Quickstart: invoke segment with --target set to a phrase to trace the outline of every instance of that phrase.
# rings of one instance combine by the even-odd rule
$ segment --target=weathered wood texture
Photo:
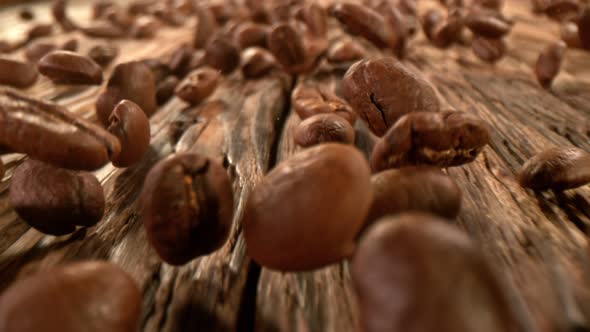
[[[106,166],[95,173],[105,188],[107,208],[104,219],[96,226],[64,237],[45,236],[27,226],[10,207],[7,197],[12,171],[24,158],[20,155],[2,155],[8,170],[0,185],[0,292],[22,276],[68,261],[96,258],[110,260],[120,265],[134,277],[144,292],[142,327],[143,331],[353,331],[358,323],[354,295],[346,262],[317,271],[304,273],[280,273],[260,268],[247,257],[239,225],[244,201],[250,190],[269,168],[297,151],[292,139],[292,131],[300,119],[288,108],[291,88],[309,78],[334,91],[338,91],[343,71],[322,71],[293,79],[280,74],[246,83],[238,72],[225,78],[216,93],[202,105],[192,109],[176,99],[163,106],[151,120],[152,144],[150,154],[138,165],[127,170]],[[588,186],[558,195],[552,193],[536,195],[519,187],[513,177],[522,164],[535,153],[552,146],[576,146],[590,151],[590,52],[568,50],[563,68],[551,91],[543,90],[535,81],[531,68],[540,50],[549,42],[558,38],[558,25],[544,18],[532,15],[526,1],[515,0],[507,2],[504,12],[517,22],[508,39],[509,55],[495,65],[484,64],[473,56],[468,47],[455,46],[447,50],[434,49],[421,34],[411,42],[405,62],[428,78],[447,107],[473,112],[490,124],[492,143],[473,164],[447,170],[464,191],[463,209],[457,223],[482,247],[506,282],[506,288],[528,331],[568,331],[576,326],[590,328],[590,267],[587,249],[587,233],[590,222],[590,190]],[[162,263],[146,241],[138,209],[138,194],[150,165],[177,149],[198,151],[228,158],[236,199],[235,225],[229,243],[217,253],[194,261],[182,267],[173,267]],[[28,93],[67,105],[71,111],[90,119],[94,118],[94,101],[102,88],[57,86],[42,78]],[[117,62],[166,54],[191,38],[190,28],[164,29],[150,42],[126,40],[114,41],[122,48]],[[0,11],[0,37],[17,37],[27,26],[16,18],[16,6]],[[357,126],[357,146],[369,154],[374,139],[360,122]],[[171,123],[194,123],[177,145],[170,139]],[[39,4],[34,9],[40,21],[49,20],[47,4]],[[74,2],[73,12],[82,19],[88,12],[81,4]],[[82,52],[98,41],[82,42]],[[436,3],[421,1],[420,11]]]

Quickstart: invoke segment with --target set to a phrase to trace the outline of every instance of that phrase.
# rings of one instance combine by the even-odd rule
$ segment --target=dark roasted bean
[[[149,121],[145,114],[138,105],[128,100],[123,100],[115,107],[109,118],[110,124],[108,128],[109,132],[118,138],[121,145],[121,151],[117,157],[112,160],[113,165],[117,167],[128,167],[140,161],[148,150],[150,142],[150,128]]]
[[[475,55],[480,59],[486,62],[490,63],[494,63],[500,60],[504,55],[506,51],[506,45],[502,39],[489,39],[482,37],[475,37],[472,41],[472,50]]]
[[[109,65],[117,56],[119,51],[117,47],[110,45],[97,45],[92,47],[88,52],[88,56],[92,59],[97,63],[103,67]]]
[[[119,27],[111,24],[110,22],[96,21],[91,24],[91,25],[80,28],[80,31],[89,37],[98,38],[114,39],[121,38],[125,36],[125,31]]]
[[[102,68],[91,59],[73,52],[65,51],[53,51],[42,58],[38,64],[38,69],[41,74],[48,77],[54,82],[60,84],[69,84],[73,85],[77,84],[86,85],[100,85],[103,81]]]
[[[465,19],[465,25],[475,34],[479,36],[492,39],[496,39],[504,36],[510,32],[511,26],[504,21],[498,18],[493,16],[479,15],[468,15]]]
[[[194,50],[189,44],[183,44],[175,50],[170,56],[170,57],[166,63],[171,72],[178,77],[184,77],[189,71],[190,61],[191,63]]]
[[[267,46],[269,33],[269,28],[266,26],[261,24],[250,22],[245,22],[239,26],[235,32],[235,40],[237,45],[240,49],[244,49],[255,46],[264,48]]]
[[[150,243],[163,260],[170,264],[177,265],[182,265],[199,256],[206,255],[222,247],[228,238],[231,227],[233,214],[233,200],[232,187],[226,172],[222,165],[216,161],[194,153],[180,153],[161,161],[154,166],[147,176],[142,193],[143,221]]]
[[[565,21],[569,20],[576,19],[580,12],[580,3],[576,0],[551,0],[544,9],[545,14],[551,18],[560,21]]]
[[[403,56],[405,50],[406,44],[406,40],[409,34],[408,31],[408,20],[404,16],[397,6],[391,4],[388,0],[384,0],[378,5],[377,10],[380,13],[385,17],[387,22],[392,29],[396,37],[393,45],[390,45],[391,48],[398,57]]]
[[[321,114],[317,114],[302,121],[296,128],[293,134],[294,140],[299,146],[308,147],[323,143],[336,142],[347,144],[354,144],[355,138],[355,131],[347,120],[333,113],[325,113]]]
[[[581,48],[581,43],[580,38],[578,32],[578,27],[575,23],[571,22],[565,22],[561,24],[560,29],[561,39],[566,43],[569,48]]]
[[[51,9],[54,19],[61,27],[65,31],[71,31],[77,29],[78,25],[74,22],[70,18],[67,13],[67,4],[66,0],[54,0]]]
[[[329,62],[334,63],[344,63],[356,61],[366,57],[367,55],[366,50],[358,43],[350,39],[346,39],[342,40],[339,40],[333,43],[328,50],[326,56]]]
[[[75,52],[78,50],[79,44],[78,39],[74,38],[71,38],[67,40],[62,44],[61,49],[66,51]]]
[[[556,190],[564,190],[582,186],[590,182],[590,153],[575,147],[563,148],[556,147],[544,151],[534,156],[524,164],[518,176],[519,183],[523,187],[532,189],[536,191],[542,191],[551,189]]]
[[[306,119],[317,114],[326,113],[333,113],[347,120],[352,126],[355,122],[357,117],[356,114],[348,104],[348,103],[334,94],[324,90],[310,83],[300,84],[294,91],[291,98],[292,107],[302,120]]]
[[[5,167],[3,162],[0,158],[0,181],[1,181],[5,173]]]
[[[35,18],[34,12],[33,12],[31,8],[27,7],[23,7],[19,12],[19,16],[22,20],[29,21]]]
[[[205,51],[204,61],[210,66],[219,70],[223,73],[226,74],[230,73],[238,67],[240,63],[240,51],[232,42],[221,36],[211,38],[207,44]]]
[[[306,65],[307,61],[307,57],[304,42],[302,36],[298,33],[294,27],[286,23],[282,23],[273,27],[270,33],[268,43],[269,49],[273,54],[277,60],[283,67],[287,71],[293,73],[299,73]]]
[[[54,42],[40,41],[35,41],[26,46],[25,51],[25,56],[28,61],[34,64],[38,62],[44,56],[53,51],[57,50],[57,46]]]
[[[0,84],[8,85],[19,88],[25,88],[31,86],[36,82],[38,75],[36,68],[31,64],[11,59],[0,57]]]
[[[220,75],[218,71],[209,67],[204,67],[198,69],[191,73],[182,81],[178,85],[175,91],[175,95],[185,101],[193,105],[198,104],[211,95],[216,89],[219,81]]]
[[[26,40],[29,41],[29,42],[39,38],[49,36],[53,31],[53,26],[52,24],[44,23],[40,23],[31,27],[28,31]]]
[[[590,6],[586,6],[582,11],[577,21],[578,27],[578,31],[579,37],[582,47],[586,49],[590,49]]]
[[[459,40],[461,34],[463,30],[464,22],[463,15],[461,11],[457,9],[449,10],[449,15],[445,21],[440,23],[433,28],[430,34],[431,41],[436,47],[443,48],[449,47],[453,43]]]
[[[204,48],[207,44],[210,38],[218,28],[217,23],[213,14],[209,9],[200,5],[195,4],[194,8],[197,18],[197,22],[194,40],[193,39],[193,44],[195,48]]]
[[[457,111],[445,111],[443,112],[418,112],[410,113],[400,118],[378,142],[373,151],[371,159],[371,164],[374,171],[379,171],[390,168],[395,168],[410,165],[435,165],[441,167],[447,167],[456,166],[473,161],[483,149],[490,139],[486,124],[478,118],[468,113]]]
[[[174,94],[174,92],[179,82],[178,78],[172,75],[165,78],[157,84],[156,93],[156,98],[158,105],[162,105],[168,101]]]
[[[316,269],[339,261],[350,256],[355,248],[354,240],[362,225],[367,214],[372,197],[370,185],[370,172],[364,156],[354,147],[335,143],[328,143],[307,149],[282,162],[266,175],[250,194],[244,210],[243,231],[249,256],[264,267],[283,271],[296,271]]]
[[[247,49],[242,52],[242,72],[245,78],[259,78],[263,76],[280,67],[278,63],[274,57],[270,52],[265,49],[256,47],[252,47]]]
[[[504,0],[476,0],[475,3],[475,4],[486,8],[498,10],[503,6]]]
[[[549,88],[559,72],[561,65],[567,46],[562,40],[549,45],[542,51],[537,60],[535,67],[535,72],[538,82],[545,88]]]

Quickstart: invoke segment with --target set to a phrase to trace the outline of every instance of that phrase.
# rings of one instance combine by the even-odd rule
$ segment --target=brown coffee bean
[[[23,7],[19,12],[19,16],[22,20],[27,21],[33,20],[35,17],[34,13],[31,8],[27,7]]]
[[[536,155],[527,161],[523,166],[518,176],[518,181],[522,187],[532,189],[536,191],[555,190],[563,190],[580,187],[590,182],[590,154],[583,150],[573,147],[566,148],[556,147],[544,151]]]
[[[569,20],[576,19],[579,14],[581,9],[580,5],[577,0],[550,0],[547,5],[544,9],[545,14],[551,18],[555,20],[561,21],[565,21]]]
[[[42,271],[17,282],[5,291],[0,298],[0,330],[25,332],[44,331],[59,331],[63,332],[92,331],[127,332],[139,330],[142,301],[142,295],[136,283],[125,271],[110,263],[95,261],[87,261],[69,264]]]
[[[105,10],[102,16],[104,18],[108,21],[114,25],[123,29],[129,29],[133,27],[136,22],[135,17],[129,14],[120,8],[115,6],[111,6]]]
[[[270,33],[268,43],[269,49],[285,70],[291,73],[298,73],[305,69],[307,61],[307,57],[304,42],[302,36],[298,33],[294,27],[287,23],[282,23],[273,27]]]
[[[22,163],[14,172],[10,187],[10,201],[12,206],[21,218],[26,221],[28,225],[46,234],[57,235],[62,235],[74,232],[77,226],[92,226],[99,222],[103,215],[105,204],[104,194],[101,186],[97,179],[91,173],[77,172],[55,167],[40,161],[29,159]]]
[[[315,115],[325,113],[333,113],[345,119],[353,126],[356,121],[356,114],[348,104],[348,103],[334,94],[324,90],[315,85],[309,83],[305,83],[299,85],[294,91],[291,98],[291,103],[293,108],[298,115],[303,120]]]
[[[315,37],[321,38],[325,38],[327,34],[328,27],[327,19],[327,15],[324,9],[320,5],[313,3],[303,5],[301,12],[302,20],[306,25],[310,34]]]
[[[547,46],[540,54],[537,60],[535,68],[535,72],[538,82],[545,88],[549,88],[553,82],[554,78],[558,75],[567,46],[564,41],[558,41]]]
[[[367,214],[372,197],[370,185],[370,172],[365,158],[356,148],[346,145],[334,143],[328,143],[307,149],[282,162],[266,175],[250,194],[244,211],[243,230],[249,256],[264,267],[283,271],[296,271],[316,269],[335,263],[351,255],[355,247],[354,240]]]
[[[116,6],[111,0],[97,0],[92,2],[92,18],[95,19],[103,18],[108,10],[108,9],[112,8]]]
[[[400,57],[404,55],[406,44],[406,40],[409,34],[408,31],[408,21],[404,16],[404,15],[399,8],[387,0],[385,0],[380,2],[376,8],[377,12],[381,13],[385,17],[387,22],[393,30],[396,37],[394,45],[390,46],[396,55]]]
[[[579,38],[581,43],[582,47],[586,49],[590,49],[590,6],[586,6],[581,12],[577,21]]]
[[[390,48],[394,50],[398,49],[400,41],[403,36],[398,35],[394,29],[388,23],[384,16],[369,8],[358,4],[346,3],[339,3],[333,6],[331,14],[344,25],[349,32],[356,35],[360,35],[370,41],[378,47],[385,48]]]
[[[112,24],[112,23],[104,21],[95,21],[88,26],[82,27],[79,30],[88,37],[97,38],[113,39],[122,38],[126,35],[126,31],[121,28]]]
[[[57,46],[54,42],[39,41],[35,41],[26,46],[25,51],[25,56],[28,61],[32,63],[36,63],[43,57],[49,53],[53,51],[57,50]]]
[[[366,228],[371,225],[379,219],[388,215],[395,215],[410,211],[416,211],[434,214],[447,219],[454,219],[459,213],[461,207],[462,195],[461,190],[454,180],[437,168],[431,167],[404,167],[404,168],[384,171],[372,176],[373,200],[367,220]]]
[[[450,167],[472,162],[489,142],[489,133],[486,125],[483,121],[471,114],[458,111],[444,111],[442,112],[418,112],[410,113],[400,118],[390,130],[377,143],[372,153],[371,164],[373,170],[378,171],[410,165],[432,165],[442,167]]]
[[[279,69],[280,66],[274,57],[270,52],[265,49],[257,47],[246,48],[242,53],[242,72],[245,78],[248,79],[252,78],[253,79],[259,78],[266,75],[276,69]]]
[[[458,9],[453,9],[449,11],[447,19],[433,27],[430,33],[430,39],[433,44],[437,47],[441,48],[445,48],[450,47],[452,43],[457,42],[460,38],[464,25],[464,16],[462,11]]]
[[[155,82],[159,82],[169,75],[172,75],[172,72],[168,65],[168,61],[158,58],[147,58],[149,59],[140,60],[140,62],[146,65],[150,70],[154,76]]]
[[[413,213],[383,218],[362,237],[351,266],[352,279],[357,296],[360,313],[360,328],[366,332],[389,331],[489,332],[504,331],[511,332],[522,331],[512,313],[510,300],[503,288],[503,284],[479,248],[462,232],[442,219],[426,214]]]
[[[162,105],[166,103],[174,94],[174,92],[179,82],[178,78],[172,75],[165,78],[157,84],[156,93],[156,99],[158,105]]]
[[[0,145],[8,147],[15,152],[27,154],[31,157],[64,168],[83,170],[95,170],[105,165],[111,158],[115,159],[120,152],[120,145],[117,139],[106,131],[98,126],[74,115],[64,108],[58,105],[30,98],[16,91],[9,89],[0,89],[0,141]],[[37,138],[32,140],[31,136]]]
[[[66,51],[75,52],[78,50],[79,44],[78,39],[74,38],[73,38],[66,40],[61,47],[61,49]]]
[[[401,11],[405,14],[411,16],[416,16],[417,10],[417,1],[415,0],[398,0],[398,5]]]
[[[0,84],[3,84],[19,88],[25,88],[31,86],[36,82],[38,75],[36,68],[30,64],[11,59],[0,57]]]
[[[296,128],[293,135],[295,143],[303,147],[308,147],[324,143],[333,142],[337,142],[347,144],[354,144],[355,138],[355,131],[347,120],[333,113],[325,113],[321,114],[317,114],[306,119],[299,124]]]
[[[560,29],[561,39],[566,43],[569,48],[581,48],[581,43],[580,38],[578,32],[578,27],[575,23],[571,22],[565,22],[561,24]]]
[[[66,0],[54,0],[51,9],[52,15],[54,19],[60,26],[65,32],[75,30],[79,28],[78,24],[71,20],[71,19],[67,13],[67,4]]]
[[[104,92],[98,98],[96,104],[96,109],[97,117],[106,128],[110,123],[109,118],[112,111],[118,103],[124,99],[130,100],[135,103],[145,112],[148,117],[152,115],[156,110],[157,106],[156,99],[156,85],[154,77],[149,67],[143,63],[138,61],[122,63],[116,66]]]
[[[434,28],[443,23],[444,18],[440,11],[436,9],[432,8],[423,14],[423,15],[420,19],[421,26],[424,33],[429,40],[433,40],[432,39]]]
[[[109,65],[118,55],[119,49],[115,46],[104,44],[100,44],[102,45],[97,45],[92,47],[88,52],[88,56],[93,60],[100,65],[104,67]]]
[[[480,6],[483,7],[491,9],[498,10],[502,8],[504,1],[505,0],[479,0],[475,1],[475,4]]]
[[[83,85],[98,85],[102,84],[103,80],[102,70],[99,65],[89,58],[73,52],[65,51],[53,51],[42,58],[38,64],[38,69],[41,74],[50,78],[53,82],[58,84]]]
[[[34,25],[28,30],[26,39],[28,43],[29,42],[39,38],[48,36],[52,34],[53,30],[53,25],[49,23],[39,23]]]
[[[158,4],[154,10],[153,8],[152,15],[169,26],[178,27],[182,26],[185,22],[185,17],[175,10],[168,5],[162,4]]]
[[[487,38],[494,39],[500,38],[504,36],[510,32],[511,28],[509,24],[502,20],[498,18],[493,16],[479,15],[469,15],[465,17],[465,25],[476,35]]]
[[[193,56],[194,50],[189,44],[183,44],[175,50],[170,56],[166,63],[171,72],[175,75],[179,77],[184,77],[189,71],[189,66]]]
[[[333,43],[328,50],[326,56],[327,60],[332,63],[346,63],[356,61],[366,57],[367,56],[366,51],[360,44],[352,40],[348,39],[340,40]]]
[[[158,21],[151,17],[141,17],[136,20],[131,28],[129,33],[131,37],[138,39],[147,39],[154,38],[156,34],[160,27]]]
[[[245,49],[249,47],[256,47],[254,46],[265,48],[267,45],[269,33],[269,28],[265,25],[252,22],[247,22],[240,24],[236,31],[234,36],[237,46],[241,49]]]
[[[506,46],[505,42],[501,39],[490,39],[482,37],[475,37],[472,41],[472,45],[471,43],[473,53],[480,59],[486,62],[490,63],[494,63],[500,60],[504,55],[506,51]]]
[[[112,160],[113,165],[117,167],[128,167],[133,165],[141,160],[148,150],[150,143],[150,126],[149,121],[145,114],[138,105],[128,100],[123,100],[115,107],[109,118],[110,124],[108,128],[109,132],[118,138],[121,145],[121,151],[117,157]]]
[[[194,8],[197,18],[197,22],[195,34],[193,41],[193,44],[196,49],[203,48],[206,46],[210,38],[218,28],[217,22],[213,14],[210,9],[203,6],[195,3]]]
[[[159,162],[149,172],[142,192],[143,222],[150,242],[162,259],[172,265],[182,265],[199,256],[206,255],[222,247],[228,238],[232,223],[233,213],[233,200],[232,187],[226,172],[221,163],[194,153],[180,153]]]
[[[221,71],[224,74],[228,74],[235,70],[240,65],[240,50],[231,42],[226,38],[222,36],[212,37],[207,44],[205,48],[205,56],[204,61],[210,66]]]
[[[194,71],[178,84],[175,91],[175,95],[181,99],[193,105],[197,105],[212,94],[216,90],[220,77],[219,71],[209,67],[204,67]]]
[[[439,103],[433,88],[423,79],[419,77],[394,58],[384,58],[359,61],[349,68],[343,79],[345,95],[347,100],[360,117],[364,119],[373,133],[382,137],[392,125],[402,116],[408,113],[417,111],[430,112],[436,112],[439,108]]]

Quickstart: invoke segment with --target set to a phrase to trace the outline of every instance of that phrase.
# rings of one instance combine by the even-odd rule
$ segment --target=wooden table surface
[[[151,120],[151,149],[143,161],[130,169],[117,169],[109,164],[95,173],[103,185],[107,201],[105,215],[97,226],[62,237],[46,236],[29,227],[18,217],[9,204],[8,191],[13,170],[25,157],[15,154],[1,156],[8,170],[0,185],[0,291],[24,276],[70,261],[102,259],[116,263],[132,275],[144,292],[141,331],[355,331],[358,320],[347,262],[306,273],[280,273],[261,268],[246,255],[240,224],[245,199],[252,188],[271,167],[299,150],[292,141],[292,130],[299,120],[289,107],[291,90],[298,84],[310,78],[337,92],[343,72],[321,70],[297,77],[277,74],[247,83],[238,71],[225,78],[215,93],[204,104],[192,108],[175,98],[160,108]],[[431,47],[421,33],[411,41],[405,63],[423,73],[436,89],[442,103],[447,107],[471,112],[488,122],[492,131],[491,143],[474,163],[447,170],[464,191],[463,207],[456,224],[481,246],[504,280],[506,289],[526,331],[587,331],[590,327],[590,269],[586,233],[590,224],[590,186],[555,194],[534,194],[519,187],[513,176],[523,163],[534,154],[553,146],[576,146],[590,152],[590,52],[568,49],[563,68],[551,90],[544,90],[536,83],[532,69],[538,53],[546,44],[559,38],[558,25],[543,17],[533,16],[525,0],[512,0],[505,5],[504,13],[517,22],[507,40],[509,48],[507,56],[494,66],[476,59],[468,47],[455,46],[447,51]],[[138,195],[147,172],[154,163],[174,151],[189,150],[228,155],[236,200],[234,225],[230,241],[219,251],[180,267],[165,265],[148,245],[138,209]],[[183,28],[164,28],[151,41],[122,40],[114,41],[122,50],[117,62],[163,55],[191,40],[191,22]],[[73,112],[94,120],[94,102],[102,87],[55,86],[42,77],[27,93],[63,104]],[[0,37],[17,38],[28,26],[17,18],[18,6],[0,8]],[[170,123],[196,123],[178,145],[171,138]],[[375,141],[360,122],[357,126],[357,145],[368,154]],[[77,19],[84,19],[89,13],[87,2],[73,2],[71,10]],[[82,53],[101,40],[88,40],[77,33],[59,34],[52,38],[62,39],[75,34],[82,42]],[[43,3],[33,6],[39,21],[50,21],[48,4]],[[336,22],[331,22],[331,40],[342,36]],[[436,3],[421,1],[420,12]],[[367,45],[373,54],[379,51]]]

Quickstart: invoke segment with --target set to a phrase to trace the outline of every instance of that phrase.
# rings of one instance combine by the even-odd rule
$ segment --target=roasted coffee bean
[[[373,201],[370,210],[365,228],[372,224],[379,219],[388,215],[395,215],[409,211],[413,211],[429,213],[452,220],[458,215],[461,207],[462,193],[455,181],[437,168],[431,167],[404,167],[404,168],[384,171],[372,176]]]
[[[27,7],[23,7],[19,12],[19,16],[22,20],[29,21],[34,19],[35,17],[34,13],[31,8]]]
[[[245,49],[249,47],[255,47],[255,46],[264,48],[267,46],[269,33],[269,28],[264,25],[252,22],[245,22],[239,26],[235,32],[235,41],[237,45],[240,49]]]
[[[544,151],[534,156],[524,164],[518,176],[518,181],[522,187],[529,188],[538,191],[543,191],[551,189],[556,190],[563,190],[580,187],[590,182],[590,154],[583,150],[573,147],[566,148],[556,147]]]
[[[26,221],[28,225],[46,234],[57,235],[62,235],[74,232],[77,226],[90,227],[99,222],[103,215],[105,204],[103,189],[94,175],[84,172],[76,172],[56,167],[30,158],[16,168],[12,177],[9,194],[11,205],[22,219]]]
[[[54,19],[60,26],[65,32],[70,31],[78,29],[79,27],[75,22],[71,20],[71,19],[67,13],[67,4],[66,0],[54,0],[51,9],[52,15]]]
[[[301,12],[303,21],[306,25],[311,35],[318,38],[322,38],[326,37],[328,28],[327,27],[327,15],[324,9],[319,5],[314,3],[310,3],[303,6]]]
[[[148,175],[142,192],[143,222],[150,242],[162,259],[172,265],[182,265],[199,256],[206,255],[222,247],[228,238],[232,223],[233,211],[233,200],[232,187],[226,171],[220,163],[194,153],[180,153],[161,161],[152,168]]]
[[[119,8],[115,6],[111,6],[110,8],[106,9],[104,13],[103,12],[103,17],[108,21],[117,26],[123,29],[128,29],[133,27],[136,22],[135,17],[131,15]]]
[[[146,65],[150,70],[154,76],[155,82],[159,82],[169,75],[172,75],[172,72],[168,65],[167,61],[162,60],[164,59],[154,58],[150,58],[139,61]]]
[[[569,48],[581,48],[581,43],[580,38],[578,32],[578,26],[573,22],[565,22],[561,24],[560,29],[561,39],[566,43]]]
[[[42,58],[38,64],[38,69],[41,74],[48,77],[54,82],[59,84],[82,85],[98,85],[102,84],[103,80],[102,70],[99,65],[89,58],[73,52],[65,51],[53,51]]]
[[[205,51],[203,50],[198,50],[194,52],[193,52],[190,59],[188,67],[188,72],[193,71],[197,69],[206,65],[205,60]]]
[[[387,22],[393,30],[396,37],[394,45],[390,46],[391,48],[398,57],[400,57],[404,55],[406,44],[406,40],[409,34],[408,31],[408,21],[404,16],[402,12],[397,7],[387,0],[383,0],[375,9],[385,17]]]
[[[382,137],[392,125],[402,116],[408,113],[417,111],[430,112],[436,112],[439,108],[439,103],[436,95],[432,87],[394,58],[384,58],[359,61],[349,68],[343,79],[345,95],[347,100],[355,111],[365,120],[373,133]]]
[[[490,39],[482,37],[475,37],[472,41],[472,50],[474,54],[480,59],[486,62],[490,63],[494,63],[498,61],[502,58],[506,51],[506,45],[502,39]]]
[[[28,61],[32,63],[36,63],[42,58],[46,55],[53,51],[57,50],[57,46],[54,42],[39,41],[35,41],[26,46],[25,51],[25,56]]]
[[[126,99],[135,103],[145,112],[148,117],[154,113],[157,107],[156,98],[156,84],[152,73],[149,67],[142,62],[137,61],[118,64],[115,68],[114,71],[108,82],[106,89],[98,98],[96,105],[96,112],[99,119],[105,127],[109,125],[109,118],[112,111],[121,100]]]
[[[129,33],[131,37],[138,39],[149,39],[155,37],[156,33],[160,27],[160,25],[157,20],[156,20],[151,17],[141,17],[136,20],[131,28]]]
[[[210,38],[218,28],[218,26],[215,17],[211,11],[211,10],[201,5],[194,4],[194,8],[197,18],[197,22],[194,40],[193,39],[193,44],[195,48],[204,48],[207,44]]]
[[[342,40],[339,40],[333,43],[328,50],[326,56],[327,60],[332,63],[344,63],[353,62],[361,59],[367,56],[366,50],[358,43],[350,39],[346,39]]]
[[[355,131],[347,120],[333,113],[324,113],[312,116],[301,122],[296,128],[294,132],[294,140],[299,146],[308,147],[329,142],[337,142],[347,144],[354,144],[355,138]]]
[[[179,82],[178,78],[172,75],[165,78],[157,84],[156,93],[156,99],[158,105],[162,105],[166,103],[174,94],[174,92]]]
[[[171,7],[164,4],[160,4],[152,11],[152,15],[159,19],[161,21],[170,26],[174,27],[178,27],[182,26],[185,22],[185,18],[179,13]]]
[[[93,60],[100,65],[104,67],[109,65],[118,55],[119,49],[115,46],[103,44],[97,45],[92,47],[88,52],[88,56]]]
[[[454,9],[449,11],[448,17],[445,21],[440,23],[433,27],[430,33],[430,39],[433,44],[437,47],[442,48],[447,48],[453,43],[459,40],[463,29],[464,23],[464,19],[462,11],[458,9]]]
[[[118,138],[121,145],[121,151],[117,157],[112,160],[113,165],[117,167],[128,167],[133,165],[141,160],[148,150],[150,143],[150,126],[149,121],[145,114],[138,105],[128,100],[123,100],[115,107],[109,118],[110,124],[108,128],[109,132]]]
[[[175,91],[175,95],[181,99],[193,105],[197,105],[212,94],[216,90],[220,77],[219,71],[209,67],[204,67],[199,69],[198,69],[190,74],[182,81],[178,85]]]
[[[465,25],[476,35],[487,38],[494,39],[500,38],[504,36],[510,32],[511,28],[509,24],[502,20],[498,18],[493,16],[479,15],[468,15],[465,19]]]
[[[48,36],[52,34],[53,30],[53,25],[49,23],[38,23],[40,24],[36,24],[29,29],[27,33],[27,38],[25,39],[29,42],[39,38]]]
[[[31,86],[36,82],[38,75],[36,68],[30,64],[11,59],[0,57],[0,84],[3,84],[19,88],[25,88]]]
[[[267,74],[280,67],[278,63],[274,57],[270,52],[265,49],[257,47],[252,47],[247,49],[242,52],[242,73],[246,79],[253,78],[259,78]]]
[[[175,50],[170,56],[170,57],[166,63],[171,72],[175,75],[179,77],[184,77],[189,71],[189,66],[193,56],[194,50],[189,44],[183,44]]]
[[[586,49],[590,49],[590,6],[586,6],[581,12],[577,21],[579,38],[581,43],[582,47]]]
[[[282,23],[274,26],[270,33],[268,43],[269,49],[285,70],[291,73],[298,73],[305,69],[307,61],[307,57],[304,42],[302,36],[298,33],[294,27],[286,23]]]
[[[398,5],[401,11],[405,14],[411,16],[416,16],[417,10],[417,1],[415,0],[398,0]]]
[[[332,7],[332,15],[342,23],[350,33],[361,36],[370,41],[378,47],[385,48],[390,48],[395,51],[398,47],[399,41],[403,36],[398,35],[387,21],[386,18],[370,8],[358,4],[348,3],[338,3]]]
[[[95,19],[103,18],[108,10],[108,9],[112,8],[116,6],[111,0],[96,0],[98,1],[93,1],[92,6],[92,18]]]
[[[450,167],[472,162],[489,142],[489,133],[486,125],[483,121],[471,114],[458,111],[444,111],[442,112],[418,112],[410,113],[400,118],[395,124],[377,143],[372,153],[371,164],[374,171],[379,171],[390,168],[395,168],[410,165],[433,165],[441,167]]]
[[[535,68],[535,72],[538,82],[545,88],[549,88],[559,72],[561,65],[567,46],[562,40],[549,45],[542,51],[537,60]]]
[[[78,40],[76,38],[73,38],[66,40],[61,47],[61,49],[66,51],[75,52],[78,50],[79,44]]]
[[[8,147],[15,152],[28,154],[32,158],[47,162],[59,167],[83,170],[95,170],[105,165],[110,158],[116,158],[120,150],[120,144],[116,138],[100,127],[70,113],[64,107],[54,104],[30,98],[16,91],[9,89],[0,89],[0,141],[0,145]]]
[[[218,36],[211,39],[207,44],[205,50],[205,56],[204,61],[210,66],[219,70],[225,74],[229,74],[239,66],[240,62],[240,50],[231,42],[222,36]]]
[[[119,38],[123,38],[126,34],[125,30],[119,27],[114,25],[109,22],[97,21],[92,23],[88,26],[82,27],[79,30],[84,34],[89,37],[96,38],[115,39]]]
[[[357,295],[360,315],[360,329],[367,332],[388,331],[491,332],[499,331],[514,332],[522,330],[512,312],[510,299],[504,291],[503,284],[479,248],[462,232],[442,219],[430,215],[413,213],[383,218],[362,237],[351,266],[352,281]]]
[[[317,114],[326,113],[333,113],[347,120],[352,125],[354,125],[357,115],[348,104],[348,103],[332,93],[310,83],[305,83],[299,85],[294,91],[291,98],[292,107],[302,120],[306,119]]]
[[[369,168],[363,155],[356,148],[346,145],[334,143],[328,143],[307,149],[282,162],[267,174],[251,193],[245,206],[242,224],[248,254],[254,261],[267,268],[284,271],[297,271],[317,269],[337,262],[350,256],[355,248],[354,240],[362,225],[367,214],[372,197]]]
[[[432,40],[432,34],[435,28],[443,22],[444,18],[439,10],[433,8],[424,13],[420,20],[423,32],[429,40]]]
[[[551,18],[560,21],[564,21],[576,19],[580,11],[580,3],[576,0],[550,0],[547,5],[544,9],[545,14]]]
[[[141,292],[133,278],[114,264],[97,261],[87,261],[74,263],[42,271],[17,282],[5,291],[0,298],[0,330],[25,332],[54,331],[69,332],[90,331],[130,332],[139,330],[142,304]]]

